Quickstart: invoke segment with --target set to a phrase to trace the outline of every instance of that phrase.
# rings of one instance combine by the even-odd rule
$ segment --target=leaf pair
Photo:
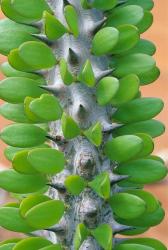
[[[112,248],[112,231],[111,227],[107,224],[103,224],[97,227],[97,228],[90,231],[91,230],[88,230],[84,224],[78,224],[78,226],[77,226],[74,238],[74,248],[75,250],[79,250],[82,244],[87,238],[90,234],[93,236],[101,247],[106,250],[111,250]]]
[[[153,195],[145,191],[141,190],[126,190],[125,192],[113,194],[109,200],[109,203],[112,209],[116,216],[123,219],[130,220],[135,219],[141,216],[145,213],[152,213],[158,209],[159,207],[159,203]]]
[[[118,28],[110,27],[106,27],[97,32],[93,39],[92,44],[92,53],[97,56],[99,56],[107,54],[121,54],[127,51],[135,46],[138,42],[140,38],[138,29],[134,26],[132,25],[124,24],[117,27]],[[100,46],[103,42],[104,46]]]
[[[24,101],[25,108],[25,112],[28,118],[34,122],[39,122],[37,121],[45,122],[54,121],[60,119],[63,111],[61,106],[59,103],[58,99],[52,95],[46,94],[42,94],[40,97],[35,99],[36,98],[26,97],[26,99]]]
[[[0,208],[0,225],[6,229],[13,231],[18,232],[28,233],[36,230],[43,229],[47,228],[59,222],[64,213],[64,205],[62,201],[58,200],[53,200],[46,196],[42,195],[31,195],[24,199],[23,200],[20,205],[16,204],[8,204],[5,206]],[[19,242],[17,245],[22,246],[22,243]],[[20,248],[15,248],[18,249],[22,249]]]
[[[62,130],[65,138],[68,139],[72,139],[82,134],[80,133],[82,132],[78,125],[73,119],[73,118],[65,113],[63,113],[61,120]],[[100,145],[102,141],[102,127],[100,123],[99,122],[95,124],[94,124],[88,129],[84,131],[83,130],[83,134],[88,138],[88,140],[96,146],[100,146]]]
[[[45,174],[55,174],[60,172],[64,169],[65,161],[64,154],[61,152],[55,149],[47,148],[34,148],[36,149],[25,150],[19,151],[21,152],[16,153],[12,161],[12,165],[15,170],[16,171],[22,174],[36,174],[40,173]]]
[[[45,0],[39,0],[37,8],[33,8],[36,4],[36,0],[32,0],[28,1],[24,0],[2,0],[1,3],[1,8],[4,14],[11,19],[16,22],[21,23],[32,23],[41,19],[44,11],[48,11],[49,13],[53,13],[52,12],[49,6],[46,2]]]
[[[51,49],[47,45],[42,42],[30,41],[31,42],[26,42],[24,43],[18,48],[11,51],[8,57],[8,60],[11,66],[16,69],[20,71],[26,71],[30,72],[50,68],[57,64],[57,61]]]
[[[109,174],[106,172],[104,172],[95,177],[95,179],[88,183],[81,177],[77,175],[72,175],[66,178],[65,183],[64,183],[67,190],[67,191],[73,195],[78,195],[84,190],[87,185],[92,189],[102,198],[106,200],[110,197],[110,183]]]
[[[139,83],[140,85],[139,78],[134,74],[130,74],[118,80],[117,78],[113,77],[105,77],[99,81],[96,92],[97,100],[100,106],[101,105],[111,104],[114,106],[120,106],[130,101],[135,98],[138,93],[139,89]],[[128,89],[129,87],[129,91],[127,91]]]
[[[30,226],[36,229],[42,229],[47,228],[59,222],[64,213],[64,205],[62,201],[58,200],[53,200],[46,196],[42,195],[33,195],[26,198],[21,202],[20,207],[20,213],[21,215]]]

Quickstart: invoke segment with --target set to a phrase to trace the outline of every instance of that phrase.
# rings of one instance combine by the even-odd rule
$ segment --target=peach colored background
[[[159,97],[163,99],[165,103],[165,108],[157,118],[163,121],[168,127],[168,115],[167,117],[168,109],[168,59],[167,61],[168,53],[168,7],[168,0],[155,0],[155,7],[153,11],[154,17],[154,23],[150,30],[143,35],[144,37],[149,39],[153,41],[157,46],[157,52],[155,56],[157,63],[161,70],[161,74],[160,79],[155,82],[154,84],[142,87],[143,96],[154,96]],[[163,205],[166,211],[168,211],[168,181],[164,180],[163,182],[152,186],[148,186],[147,189],[151,191],[159,198]],[[166,214],[166,218],[162,224],[149,230],[144,236],[148,236],[157,238],[161,240],[168,246],[168,214]],[[160,137],[155,140],[155,152],[163,157],[168,164],[168,131],[166,128],[166,133]],[[0,156],[0,164],[3,166],[9,166],[9,162],[6,161],[3,155],[4,145],[1,141]],[[0,230],[0,240],[4,240],[4,233],[6,238],[14,235],[9,232]],[[2,128],[10,122],[1,118],[0,121],[0,128]],[[0,58],[0,64],[6,59],[2,55]],[[4,76],[0,75],[1,79]]]

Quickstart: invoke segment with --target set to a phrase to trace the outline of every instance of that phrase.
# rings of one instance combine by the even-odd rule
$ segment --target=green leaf
[[[30,150],[22,150],[15,154],[15,155],[12,161],[12,166],[15,171],[22,174],[36,174],[38,173],[31,165],[28,161],[27,158],[29,151]]]
[[[79,195],[84,189],[86,185],[85,180],[81,177],[77,175],[70,175],[72,176],[68,176],[66,179],[64,183],[65,183],[65,186],[69,193],[71,193],[73,195]]]
[[[0,250],[13,250],[13,248],[15,245],[15,243],[7,243],[9,244],[5,244],[1,246],[0,245]]]
[[[144,188],[144,185],[143,184],[139,184],[131,182],[126,180],[121,180],[123,181],[118,182],[117,186],[118,184],[118,186],[131,189],[131,188],[134,189],[140,189]]]
[[[93,236],[101,247],[105,250],[112,250],[112,229],[110,225],[106,224],[102,224],[91,232]]]
[[[153,120],[149,120],[138,122],[127,124],[118,128],[117,127],[114,131],[114,136],[118,136],[125,135],[141,133],[149,134],[151,137],[155,137],[159,136],[165,132],[165,128],[164,124],[159,121],[152,119]]]
[[[12,67],[8,62],[6,62],[0,65],[0,69],[3,74],[8,77],[20,77],[29,78],[33,80],[37,80],[35,81],[38,82],[41,86],[41,84],[45,84],[45,80],[42,75],[38,74],[36,74],[25,72],[19,71],[13,68]]]
[[[133,161],[132,161],[128,163],[124,163],[118,166],[116,170],[115,171],[119,174],[126,175],[130,176],[128,180],[134,183],[147,184],[160,181],[161,180],[167,175],[167,170],[166,166],[162,163],[158,161],[149,159],[141,159]]]
[[[118,43],[119,39],[119,32],[116,28],[110,27],[106,27],[97,32],[92,41],[92,48],[91,50],[94,55],[99,56],[111,53],[114,46]],[[102,45],[103,43],[103,47]]]
[[[48,196],[41,194],[32,194],[34,195],[30,195],[22,200],[20,204],[20,213],[22,217],[25,217],[26,213],[32,208],[37,205],[43,203],[41,202],[51,201],[51,197],[50,199]]]
[[[153,15],[152,13],[148,11],[144,11],[144,16],[142,20],[138,23],[137,27],[140,33],[144,33],[147,29],[148,30],[151,25],[152,25],[153,21]]]
[[[150,227],[155,226],[161,223],[165,216],[165,213],[162,207],[160,207],[152,213],[146,212],[142,215],[139,217],[135,219],[129,220],[127,220],[116,218],[117,222],[118,222],[125,225],[129,225],[137,227]]]
[[[137,196],[143,200],[144,200],[144,201],[146,205],[146,212],[153,212],[158,209],[159,205],[159,201],[150,193],[146,191],[142,190],[126,190],[127,193]]]
[[[154,250],[154,248],[143,245],[137,244],[122,244],[118,245],[115,249],[116,250]]]
[[[102,141],[102,136],[103,138],[102,131],[102,126],[100,122],[97,122],[97,123],[93,125],[87,130],[86,130],[83,132],[84,134],[88,139],[91,143],[98,147],[99,146],[101,145]]]
[[[17,152],[19,152],[26,149],[26,148],[21,148],[9,146],[5,148],[4,153],[6,158],[10,161],[12,161]],[[42,144],[37,147],[39,148],[49,148],[51,147],[47,144]],[[32,148],[27,148],[29,149],[30,149]]]
[[[150,41],[144,39],[140,39],[136,45],[134,47],[124,53],[129,54],[133,54],[138,53],[147,54],[151,56],[155,54],[156,50],[156,46]]]
[[[23,104],[15,104],[5,103],[0,106],[0,114],[7,119],[15,122],[24,123],[28,123],[30,122],[28,118],[26,116],[24,112],[24,108]]]
[[[142,8],[142,7],[135,5],[128,5],[130,6],[126,6],[115,8],[109,16],[106,23],[106,26],[112,26],[117,27],[120,25],[128,24],[135,25],[135,26],[143,19],[144,15],[144,11]]]
[[[45,239],[41,237],[31,237],[24,239],[17,243],[14,248],[13,250],[31,250],[29,249],[34,250],[39,250],[37,249],[41,250],[41,248],[51,245],[52,245],[52,243],[46,239]]]
[[[121,54],[127,51],[135,46],[138,42],[140,38],[139,32],[137,28],[138,27],[136,27],[132,25],[125,24],[123,25],[117,27],[117,28],[119,32],[119,39],[117,45],[113,48],[112,53],[113,54]]]
[[[139,80],[140,78],[141,85],[146,85],[151,83],[155,81],[159,78],[160,74],[160,69],[157,67],[153,67],[152,69],[147,72],[144,73],[139,75]]]
[[[26,71],[30,72],[34,71],[34,68],[27,64],[19,55],[19,49],[15,49],[11,51],[8,56],[8,61],[11,66],[17,70],[22,71]]]
[[[68,85],[72,84],[75,80],[74,76],[72,74],[69,70],[68,68],[68,64],[65,59],[61,59],[60,62],[60,71],[61,77],[64,83],[64,84]]]
[[[38,6],[36,0],[28,0],[30,1],[24,0],[12,0],[12,8],[18,13],[22,16],[26,17],[27,18],[32,22],[36,20],[36,21],[41,19],[44,11],[48,11],[48,12],[52,13],[52,12],[49,6],[45,0],[38,0]],[[36,5],[36,9],[35,7]]]
[[[84,224],[78,224],[76,228],[76,229],[73,242],[74,242],[74,250],[79,250],[80,248],[80,247],[86,238],[87,238],[89,234],[88,230]]]
[[[24,100],[24,112],[26,116],[31,122],[32,123],[36,123],[36,124],[45,122],[47,121],[45,121],[42,119],[41,119],[38,117],[31,111],[29,106],[30,104],[34,99],[34,98],[27,96]]]
[[[0,172],[0,187],[3,189],[9,191],[7,192],[19,193],[23,194],[36,192],[37,191],[43,188],[46,184],[46,177],[41,175],[23,175],[13,170],[5,170]]]
[[[55,96],[48,94],[44,94],[40,96],[40,98],[34,100],[30,102],[30,103],[29,107],[32,112],[38,117],[43,120],[48,121],[54,121],[60,119],[62,115],[62,109],[61,105],[60,105],[58,100]]]
[[[152,137],[147,134],[141,133],[137,133],[136,135],[142,139],[143,143],[143,148],[138,155],[138,156],[135,157],[140,158],[141,158],[145,157],[149,155],[153,152],[154,148],[154,143],[152,139]]]
[[[153,68],[156,64],[154,59],[150,56],[145,54],[138,53],[136,54],[130,54],[119,57],[113,58],[112,64],[111,67],[115,69],[113,73],[114,76],[119,78],[129,74],[134,74],[138,75],[138,76],[147,72]]]
[[[114,96],[115,99],[115,96],[119,89],[119,82],[117,78],[111,77],[104,77],[99,81],[96,92],[97,100],[99,105],[105,105],[109,103]]]
[[[32,22],[29,18],[26,17],[21,15],[16,11],[15,10],[12,6],[11,0],[2,0],[1,3],[1,9],[5,16],[6,16],[10,19],[16,22],[21,23],[26,23],[28,24]]]
[[[43,14],[44,24],[44,31],[49,40],[56,40],[63,36],[68,31],[66,27],[53,15],[52,15],[46,11],[45,10]]]
[[[138,93],[139,89],[139,86],[140,82],[138,76],[134,74],[130,74],[120,79],[119,83],[119,88],[117,92],[111,100],[112,105],[115,106],[119,106],[124,104],[130,101],[135,98]],[[109,89],[105,90],[108,91],[108,90]],[[129,92],[128,90],[129,88]]]
[[[136,244],[140,244],[152,247],[155,249],[153,250],[166,250],[166,246],[163,245],[163,243],[156,239],[150,238],[136,238],[132,239],[127,239],[121,244],[130,244],[134,243]]]
[[[104,1],[100,0],[94,0],[92,4],[90,4],[90,6],[101,10],[109,10],[114,8],[117,4],[117,0],[102,0]]]
[[[24,150],[17,152],[14,157],[12,161],[12,166],[14,169],[16,171],[22,174],[28,174],[32,175],[34,174],[38,174],[38,173],[32,166],[29,162],[27,158],[28,156],[29,150]]]
[[[83,65],[81,70],[78,76],[78,80],[83,83],[84,83],[89,87],[94,87],[96,82],[95,76],[93,70],[90,60],[86,60],[85,64]]]
[[[61,121],[62,129],[64,136],[67,139],[73,139],[73,138],[78,136],[78,134],[79,136],[81,132],[79,127],[77,123],[69,116],[65,113],[63,113]]]
[[[50,245],[53,244],[50,241],[45,239],[41,237],[29,237],[31,238],[24,239],[17,243],[13,249],[14,250],[31,250],[29,249],[33,250],[37,250]]]
[[[62,201],[58,200],[50,200],[38,204],[29,209],[24,216],[25,219],[28,224],[34,228],[39,229],[44,229],[50,227],[59,222],[64,213],[64,205]]]
[[[126,5],[132,5],[132,4],[141,6],[143,8],[146,10],[151,10],[153,8],[154,4],[153,0],[127,0],[127,2],[123,4]]]
[[[13,21],[7,18],[5,18],[0,20],[0,31],[10,30],[11,32],[22,31],[33,34],[37,34],[41,32],[40,31],[37,27],[30,25],[21,24]]]
[[[109,159],[113,161],[124,162],[129,160],[133,158],[142,150],[143,146],[143,142],[141,138],[137,136],[133,135],[124,135],[115,138],[109,141],[105,144],[105,153],[109,158]]]
[[[144,200],[135,195],[126,193],[116,193],[118,194],[113,194],[113,196],[109,199],[109,203],[112,209],[112,210],[118,217],[129,220],[129,219],[133,219],[138,217],[144,213],[146,209],[146,204]]]
[[[113,120],[124,124],[148,120],[154,117],[158,114],[160,113],[163,108],[164,105],[162,100],[158,98],[139,98],[129,102],[118,108],[118,109],[113,115]]]
[[[35,170],[45,174],[55,174],[61,172],[64,168],[65,162],[65,158],[63,153],[62,152],[55,149],[47,148],[37,148],[29,151],[27,159],[28,161]]]
[[[88,183],[88,184],[100,197],[104,199],[108,199],[110,196],[110,180],[108,172],[104,172],[102,173],[97,176],[96,176],[94,180]]]
[[[3,141],[7,144],[14,147],[21,147],[23,148],[37,146],[44,143],[46,140],[46,131],[37,126],[33,125],[25,124],[13,124],[6,127],[1,131],[1,135],[0,136]]]
[[[64,9],[64,13],[68,26],[69,26],[70,32],[72,32],[75,37],[78,37],[79,33],[78,15],[76,9],[71,5],[66,5]]]
[[[8,230],[16,232],[28,233],[34,231],[34,229],[28,225],[24,219],[20,216],[19,209],[14,207],[1,207],[0,210],[0,226]]]
[[[29,42],[26,42],[21,45],[18,52],[20,57],[25,63],[29,65],[35,70],[47,69],[53,67],[55,64],[56,66],[57,61],[50,47],[49,47],[45,44],[42,42],[38,42],[33,41]]]
[[[28,78],[20,77],[9,77],[11,78],[7,78],[1,81],[0,88],[0,98],[8,102],[13,103],[23,103],[26,96],[34,97],[38,97],[42,94],[46,92],[39,86],[40,84],[34,80]]]
[[[6,29],[8,30],[2,31],[0,29],[0,38],[1,36],[0,43],[0,53],[7,56],[11,50],[17,48],[23,43],[29,41],[38,41],[38,39],[37,39],[28,33],[24,31],[15,31],[15,35],[13,37],[13,32],[14,31]]]

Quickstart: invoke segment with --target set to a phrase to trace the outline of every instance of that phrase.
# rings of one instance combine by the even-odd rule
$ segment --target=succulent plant
[[[167,169],[162,159],[153,154],[154,144],[152,139],[164,133],[164,125],[153,118],[163,109],[163,101],[157,98],[141,98],[140,86],[154,82],[159,76],[159,71],[152,56],[156,52],[155,44],[139,37],[144,32],[152,25],[153,18],[150,11],[153,7],[153,0],[7,0],[1,0],[1,9],[7,18],[0,21],[0,52],[7,57],[7,61],[1,65],[1,70],[6,77],[0,84],[0,98],[6,102],[0,108],[1,115],[15,123],[4,128],[1,132],[1,138],[8,146],[5,150],[5,156],[11,163],[11,169],[0,171],[0,187],[10,192],[18,201],[6,204],[0,208],[0,226],[6,229],[27,234],[32,237],[21,239],[11,239],[0,243],[0,249],[5,250],[80,250],[112,250],[166,250],[165,246],[158,240],[149,238],[129,238],[128,236],[137,235],[160,223],[164,217],[164,211],[160,202],[150,193],[142,189],[144,185],[160,181],[167,175]],[[125,239],[121,239],[119,235],[126,235]]]

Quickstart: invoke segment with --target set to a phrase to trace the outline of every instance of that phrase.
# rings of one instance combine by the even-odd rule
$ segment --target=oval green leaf
[[[110,27],[106,27],[97,32],[92,41],[92,49],[91,49],[93,54],[97,56],[99,56],[111,53],[114,46],[118,43],[119,37],[119,32],[116,28]],[[103,43],[103,47],[102,45]]]
[[[65,158],[63,153],[62,152],[55,149],[47,148],[37,148],[29,151],[27,158],[27,159],[29,163],[35,170],[45,174],[55,174],[61,172],[64,168],[65,162]]]
[[[49,47],[45,44],[42,42],[38,42],[33,41],[29,42],[26,42],[21,45],[18,52],[19,53],[19,57],[27,64],[29,65],[35,70],[47,69],[53,67],[57,62],[57,61],[50,47]]]
[[[144,200],[135,195],[130,194],[126,193],[120,193],[116,194],[112,194],[114,195],[109,199],[109,203],[113,211],[118,217],[129,220],[129,219],[133,219],[138,217],[144,213],[146,209],[146,204]]]
[[[15,172],[17,171],[11,170],[5,170],[0,172],[0,187],[3,189],[9,191],[7,192],[18,193],[23,194],[36,192],[45,187],[47,181],[45,176],[39,175],[25,175]]]
[[[32,112],[38,117],[44,120],[49,121],[54,121],[60,119],[62,115],[62,107],[61,107],[59,102],[57,98],[52,95],[46,94],[44,94],[40,96],[40,98],[34,100],[30,102],[30,103],[29,107]]]
[[[130,74],[120,79],[119,83],[119,88],[117,92],[113,98],[111,100],[112,105],[114,106],[118,106],[123,105],[123,104],[128,102],[135,98],[138,93],[139,89],[140,82],[138,76],[134,74]],[[129,88],[129,92],[128,90]]]
[[[135,157],[141,151],[143,147],[143,143],[142,139],[137,136],[131,135],[123,135],[125,136],[120,136],[109,141],[105,144],[105,150],[104,148],[105,153],[109,158],[109,159],[113,161],[124,162],[129,160]]]
[[[148,120],[154,117],[158,114],[160,113],[163,108],[164,105],[162,100],[158,98],[138,98],[136,99],[131,101],[118,108],[118,109],[113,115],[113,120],[124,124]]]
[[[99,105],[104,105],[109,104],[113,97],[115,98],[115,96],[119,89],[119,82],[117,78],[111,77],[104,77],[99,81],[96,92],[97,100]]]
[[[133,182],[134,183],[146,184],[156,182],[162,180],[167,174],[167,169],[165,165],[159,161],[154,160],[150,159],[141,159],[133,161],[132,161],[128,163],[124,163],[118,166],[116,170],[117,173],[124,175],[128,175],[129,177],[129,181]]]
[[[33,97],[38,97],[44,93],[46,92],[39,86],[40,84],[36,81],[28,78],[20,77],[9,77],[11,78],[7,78],[1,81],[0,88],[0,98],[10,103],[23,103],[26,96]],[[17,90],[22,90],[20,91]]]
[[[128,135],[131,134],[144,133],[149,135],[154,138],[158,136],[159,136],[165,132],[165,128],[164,124],[159,121],[152,119],[153,120],[149,120],[138,122],[127,124],[118,128],[117,127],[114,131],[114,136]]]
[[[45,142],[46,140],[46,131],[39,127],[34,125],[24,124],[13,124],[4,128],[1,132],[0,136],[3,141],[7,144],[11,146],[18,147],[23,147],[21,148],[37,146]]]

